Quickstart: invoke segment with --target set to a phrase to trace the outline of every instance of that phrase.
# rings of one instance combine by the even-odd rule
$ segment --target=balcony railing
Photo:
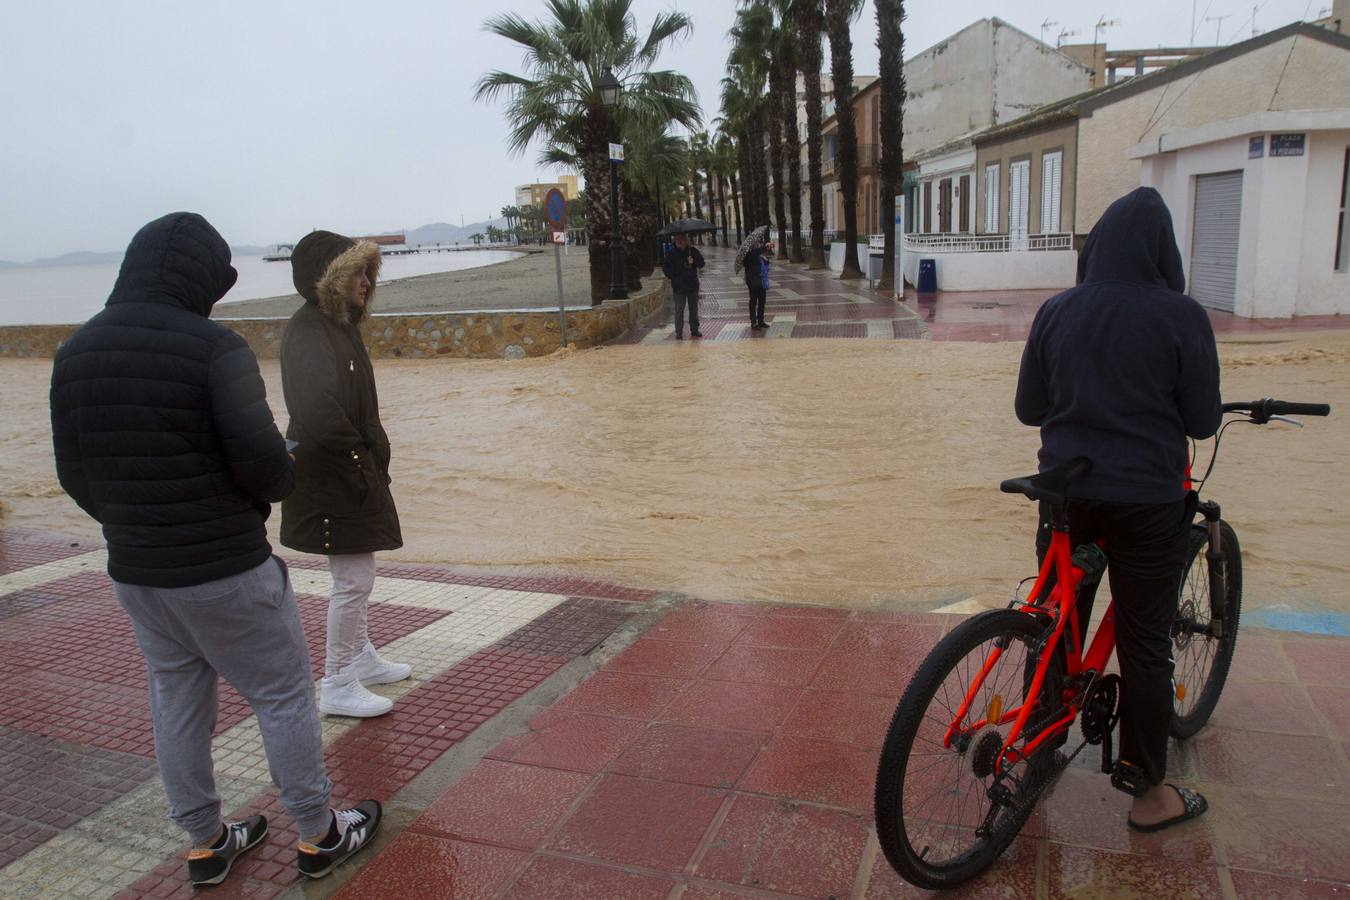
[[[1025,235],[905,234],[905,250],[929,253],[1036,251],[1073,249],[1073,235],[1068,233]]]

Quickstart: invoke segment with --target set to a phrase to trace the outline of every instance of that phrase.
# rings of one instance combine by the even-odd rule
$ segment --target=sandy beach
[[[556,308],[558,303],[556,267],[552,248],[525,247],[519,256],[506,262],[449,272],[418,276],[379,284],[375,307],[376,312],[411,312],[535,308]],[[297,293],[268,299],[220,303],[213,311],[213,318],[289,317],[303,302]],[[572,246],[562,256],[564,296],[567,306],[589,306],[591,302],[586,248]]]
[[[1011,410],[1021,345],[820,340],[646,347],[622,346],[521,361],[376,361],[381,399],[394,450],[393,483],[407,545],[389,558],[589,573],[633,586],[672,589],[707,598],[891,607],[1002,604],[1020,577],[1030,573],[1034,512],[1027,501],[998,493],[1000,479],[1034,471],[1037,433],[1016,423]],[[1338,413],[1300,430],[1284,425],[1230,428],[1210,490],[1238,531],[1246,559],[1247,604],[1350,610],[1350,520],[1340,506],[1349,495],[1350,333],[1221,342],[1224,395],[1230,399],[1279,398],[1330,402]],[[49,361],[3,360],[0,492],[7,525],[98,537],[98,530],[59,490],[52,467],[46,398]],[[273,408],[284,423],[277,362],[262,364]]]

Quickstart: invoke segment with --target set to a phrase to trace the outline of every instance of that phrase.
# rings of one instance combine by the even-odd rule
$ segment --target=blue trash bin
[[[919,261],[918,275],[916,288],[919,294],[937,293],[937,280],[936,259],[926,258]]]

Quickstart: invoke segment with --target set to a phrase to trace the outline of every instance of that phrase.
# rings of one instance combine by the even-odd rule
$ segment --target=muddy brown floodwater
[[[536,567],[590,574],[633,586],[676,590],[706,598],[846,605],[973,608],[1004,603],[1018,578],[1032,573],[1033,508],[1026,500],[998,493],[1000,479],[1034,471],[1037,434],[1013,418],[1012,401],[1021,345],[852,340],[794,340],[605,348],[520,361],[377,361],[384,419],[393,443],[393,485],[407,545],[389,558],[494,567]],[[1307,426],[1235,427],[1229,433],[1210,489],[1239,533],[1245,554],[1248,604],[1350,609],[1350,520],[1343,507],[1350,492],[1350,334],[1319,335],[1222,344],[1224,393],[1229,400],[1271,396],[1332,403],[1338,414]],[[95,536],[98,531],[60,491],[52,468],[46,404],[49,361],[0,361],[0,449],[6,461],[0,483],[7,524]],[[277,363],[262,364],[273,408],[284,422]]]

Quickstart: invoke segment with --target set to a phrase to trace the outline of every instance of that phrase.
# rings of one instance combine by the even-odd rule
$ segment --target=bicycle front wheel
[[[1177,614],[1172,631],[1174,667],[1174,712],[1170,725],[1171,736],[1181,739],[1192,737],[1206,724],[1217,703],[1231,665],[1239,622],[1242,588],[1242,563],[1240,547],[1234,531],[1227,522],[1221,520],[1219,529],[1224,572],[1212,574],[1208,560],[1209,532],[1207,525],[1197,524],[1192,531],[1188,560],[1181,588]],[[1211,634],[1214,618],[1213,595],[1217,584],[1222,584],[1226,600],[1221,638]]]
[[[1023,703],[1039,659],[1036,647],[1046,630],[1043,622],[1029,614],[1008,609],[985,612],[961,624],[940,642],[920,667],[900,701],[884,741],[875,788],[875,813],[880,845],[892,866],[910,883],[926,889],[951,888],[987,869],[1017,836],[1053,766],[1054,741],[1047,741],[1029,761],[1021,760],[996,776],[994,766],[1011,727],[998,721]],[[1017,746],[1021,746],[1062,715],[1063,657],[1054,653],[1037,705]],[[944,737],[994,649],[1003,649],[973,698],[958,735],[945,747]],[[1009,789],[998,802],[990,797],[995,782]]]

